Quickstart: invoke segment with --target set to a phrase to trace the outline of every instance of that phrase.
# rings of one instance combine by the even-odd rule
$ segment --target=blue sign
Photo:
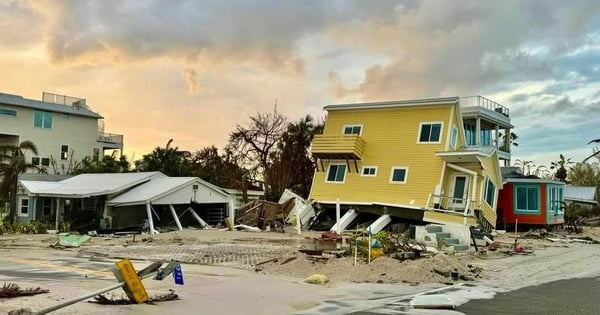
[[[173,276],[175,284],[180,285],[184,285],[184,282],[182,270],[180,263],[177,262],[175,267],[173,271]]]

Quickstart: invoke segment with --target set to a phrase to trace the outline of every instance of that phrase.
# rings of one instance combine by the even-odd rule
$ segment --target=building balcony
[[[114,134],[108,133],[100,132],[98,133],[97,142],[98,142],[102,144],[104,148],[108,148],[121,149],[123,148],[123,135],[119,134]]]
[[[326,160],[338,159],[343,160],[362,160],[364,154],[366,143],[364,139],[360,136],[355,134],[350,135],[337,135],[333,136],[323,135],[315,135],[312,145],[311,152],[313,156],[319,159]]]
[[[464,119],[474,118],[479,117],[498,125],[502,128],[510,128],[514,127],[510,123],[510,112],[508,108],[496,102],[481,96],[468,96],[466,97],[460,97],[461,113]]]

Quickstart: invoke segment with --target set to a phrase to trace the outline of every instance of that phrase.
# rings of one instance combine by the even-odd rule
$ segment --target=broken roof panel
[[[140,172],[138,173],[110,173],[88,174],[83,174],[69,178],[59,182],[54,182],[53,185],[45,185],[37,183],[24,183],[29,184],[29,188],[25,186],[29,193],[42,196],[67,197],[82,198],[94,196],[114,194],[148,181],[153,178],[167,177],[160,172]],[[22,183],[28,181],[21,181]]]
[[[212,201],[213,202],[228,202],[228,196],[221,188],[195,177],[165,177],[161,178],[155,178],[150,181],[136,187],[108,201],[108,205],[116,206],[137,205],[149,203],[158,204],[181,204],[190,203],[191,201],[202,202]],[[194,190],[191,186],[195,184],[199,186]]]
[[[567,185],[564,191],[564,199],[577,202],[581,202],[594,204],[598,204],[596,197],[596,187],[590,186],[579,186]]]

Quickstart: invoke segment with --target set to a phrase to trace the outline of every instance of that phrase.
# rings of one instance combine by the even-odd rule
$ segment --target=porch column
[[[157,234],[154,228],[154,226],[152,214],[152,210],[151,206],[149,202],[147,202],[146,205],[147,215],[148,219],[149,229],[150,234]]]
[[[32,212],[33,220],[37,220],[37,201],[38,197],[35,196],[31,199],[33,199],[33,205]]]
[[[176,212],[174,208],[170,203],[169,206],[172,215],[179,230],[182,231],[183,231],[183,229],[180,222],[179,217],[178,217]]]
[[[497,125],[495,125],[495,129],[496,133],[495,138],[496,144],[496,148],[499,149],[500,147],[500,143],[499,130],[499,126]],[[511,135],[505,135],[505,137],[509,137]]]
[[[229,211],[229,216],[232,225],[235,225],[235,200],[232,198],[231,197],[228,203]]]
[[[59,228],[60,218],[60,198],[57,198],[56,201],[55,218],[55,229],[58,233]]]
[[[476,128],[475,141],[475,145],[477,146],[481,146],[480,137],[481,139],[481,133],[480,135],[481,129],[481,120],[478,116],[476,119]]]

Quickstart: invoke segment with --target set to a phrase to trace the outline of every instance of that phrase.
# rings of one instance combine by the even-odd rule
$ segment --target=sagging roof
[[[224,197],[229,195],[219,187],[211,184],[197,177],[163,177],[161,178],[155,178],[124,193],[108,201],[107,205],[117,206],[134,205],[138,205],[152,202],[168,195],[193,183],[197,183]],[[190,202],[190,199],[186,199],[181,202]]]
[[[598,204],[598,201],[596,199],[596,187],[592,186],[579,186],[567,185],[564,191],[564,199],[569,201],[586,203],[593,204]]]
[[[139,173],[111,173],[83,174],[66,179],[59,182],[50,182],[21,180],[20,182],[29,193],[35,195],[53,197],[62,197],[85,198],[95,196],[114,194],[148,181],[154,178],[167,177],[160,172],[141,172]]]
[[[386,108],[418,106],[431,105],[450,104],[459,103],[459,97],[446,97],[444,98],[418,99],[406,100],[391,101],[379,102],[355,103],[345,104],[336,104],[326,105],[323,110],[331,111],[335,110],[358,109]]]
[[[528,175],[523,175],[519,167],[510,166],[508,167],[500,167],[501,171],[502,177],[504,183],[508,182],[521,183],[547,183],[552,184],[565,185],[565,183],[563,182],[550,179],[544,179],[532,174]]]
[[[95,118],[102,119],[103,117],[97,113],[92,111],[86,107],[80,106],[71,106],[52,103],[36,100],[31,99],[27,99],[21,96],[12,94],[0,93],[0,105],[3,104],[47,111],[54,112],[65,113],[73,115],[83,116]]]

